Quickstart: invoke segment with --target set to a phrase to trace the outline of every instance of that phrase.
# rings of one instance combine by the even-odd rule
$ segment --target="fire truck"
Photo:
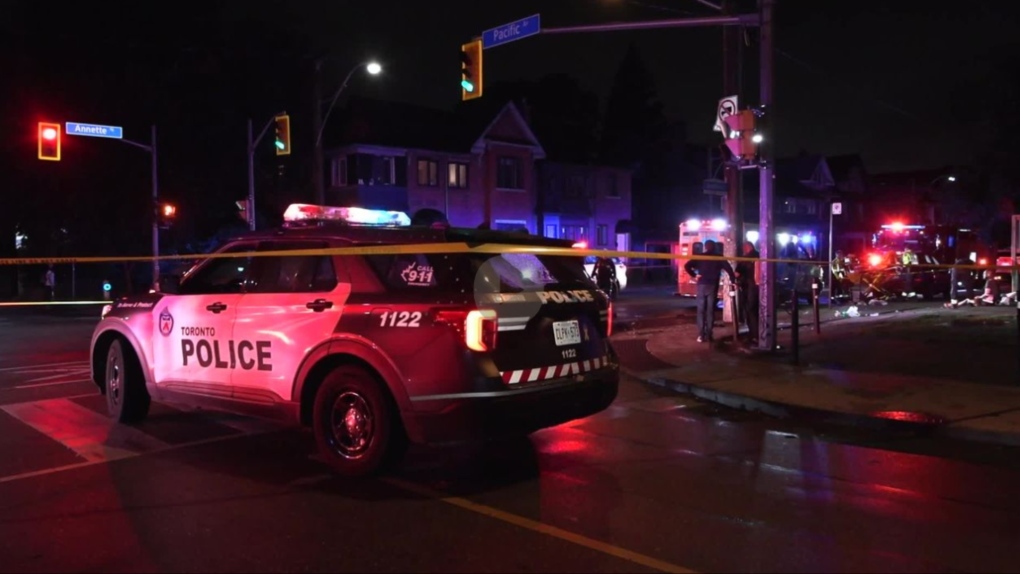
[[[691,257],[704,254],[704,245],[706,241],[711,240],[723,245],[728,241],[727,232],[729,227],[726,221],[722,219],[705,220],[697,219],[691,219],[679,224],[679,258],[677,259],[678,273],[677,295],[691,297],[697,294],[696,279],[685,270],[684,266]]]

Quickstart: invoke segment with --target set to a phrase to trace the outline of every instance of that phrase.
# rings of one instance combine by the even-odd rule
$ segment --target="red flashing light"
[[[901,222],[893,222],[890,226],[891,230],[898,233],[903,231],[904,229],[904,224]]]
[[[874,253],[869,255],[868,262],[871,267],[878,267],[883,262],[883,258],[880,254]]]
[[[588,245],[586,241],[578,241],[573,244],[572,247],[573,248],[583,249],[587,249]]]
[[[979,265],[983,265],[981,266],[987,265],[988,262],[987,258],[980,258],[978,262]]]
[[[61,159],[61,127],[59,123],[42,122],[38,122],[38,152],[37,156],[39,160],[58,161]]]

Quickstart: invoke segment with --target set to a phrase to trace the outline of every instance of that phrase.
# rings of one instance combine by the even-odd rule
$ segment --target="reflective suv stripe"
[[[565,377],[569,375],[590,372],[608,366],[609,362],[607,355],[594,359],[549,366],[500,372],[503,382],[511,385],[523,382],[533,382]]]

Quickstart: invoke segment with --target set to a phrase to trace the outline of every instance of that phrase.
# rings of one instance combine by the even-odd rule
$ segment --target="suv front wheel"
[[[336,368],[328,374],[317,391],[314,404],[312,424],[319,452],[337,473],[348,476],[362,476],[372,474],[379,470],[398,449],[400,434],[398,417],[380,383],[369,373],[359,367],[347,365]]]

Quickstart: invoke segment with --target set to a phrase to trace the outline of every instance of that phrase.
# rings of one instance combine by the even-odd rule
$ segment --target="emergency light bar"
[[[361,208],[357,207],[344,207],[324,206],[305,204],[291,204],[285,212],[283,217],[285,222],[312,221],[341,221],[349,224],[385,226],[411,226],[411,221],[405,212]]]

